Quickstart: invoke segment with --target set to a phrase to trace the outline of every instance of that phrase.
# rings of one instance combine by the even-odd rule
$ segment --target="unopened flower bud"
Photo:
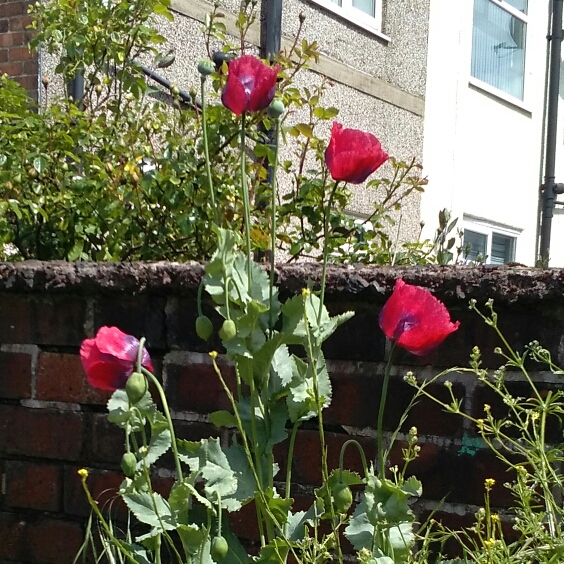
[[[44,88],[46,88],[48,87],[50,83],[50,79],[49,76],[45,75],[43,75],[42,80],[42,84]]]
[[[171,85],[170,90],[171,94],[176,97],[179,96],[179,91],[180,93],[178,86],[174,85]]]
[[[306,18],[306,16],[304,12],[300,12],[299,17],[299,21],[302,25],[303,24]]]
[[[267,110],[269,117],[276,118],[280,117],[284,113],[285,109],[283,102],[279,98],[275,98],[268,107]]]
[[[215,69],[215,65],[214,64],[211,60],[207,59],[204,59],[199,61],[198,66],[198,72],[204,77],[208,76],[213,73]]]

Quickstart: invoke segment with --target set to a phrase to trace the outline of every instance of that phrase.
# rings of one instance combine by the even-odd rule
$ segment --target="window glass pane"
[[[352,6],[360,10],[373,17],[375,17],[375,0],[352,0]]]
[[[492,243],[491,256],[488,262],[492,264],[505,264],[514,260],[515,242],[515,238],[494,233],[492,236]]]
[[[523,100],[526,32],[526,24],[490,0],[474,0],[474,10],[472,56],[471,70],[472,76],[519,99]]]
[[[331,0],[331,2],[337,4],[338,6],[342,6],[342,0]]]
[[[503,0],[508,4],[509,4],[525,14],[527,14],[528,3],[527,0]]]
[[[464,240],[464,258],[471,261],[474,261],[478,259],[485,260],[487,253],[487,235],[471,231],[467,229],[464,229],[463,242]]]

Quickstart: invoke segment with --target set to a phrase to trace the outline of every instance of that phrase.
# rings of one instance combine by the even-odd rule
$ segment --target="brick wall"
[[[145,264],[79,264],[30,262],[0,266],[0,562],[70,564],[82,540],[84,523],[89,512],[76,471],[83,466],[90,468],[89,485],[102,504],[111,499],[122,478],[118,465],[124,444],[121,431],[107,422],[104,405],[110,395],[87,387],[78,356],[80,343],[103,325],[116,325],[130,334],[146,336],[157,373],[164,381],[178,425],[178,437],[192,440],[219,435],[208,419],[209,412],[228,407],[206,353],[220,344],[201,342],[194,331],[196,289],[202,273],[201,265]],[[359,439],[370,458],[375,458],[375,426],[387,346],[378,326],[378,314],[397,276],[430,289],[447,304],[453,318],[461,321],[460,329],[429,357],[419,358],[402,352],[392,375],[384,430],[393,431],[412,393],[401,377],[410,369],[423,378],[451,365],[466,365],[473,344],[483,347],[485,366],[496,368],[500,360],[490,353],[497,344],[489,329],[466,307],[471,297],[483,302],[493,296],[509,341],[518,349],[535,338],[542,342],[559,362],[563,363],[564,272],[501,268],[329,269],[327,304],[334,313],[353,308],[357,314],[328,341],[326,351],[334,389],[334,402],[325,415],[329,463],[336,468],[341,444],[352,435]],[[500,485],[509,477],[489,452],[473,446],[474,431],[458,417],[444,413],[434,404],[422,401],[413,409],[403,429],[417,425],[423,451],[410,468],[424,483],[424,498],[415,506],[422,519],[447,496],[436,517],[456,525],[470,522],[476,506],[482,502],[484,478],[494,477]],[[305,509],[311,501],[309,494],[320,481],[318,434],[311,423],[299,430],[293,464],[293,479],[301,485],[296,502]],[[495,410],[503,407],[469,375],[452,377],[454,394],[464,400],[464,408],[478,415],[486,402]],[[278,272],[283,295],[299,292],[308,279],[320,278],[317,265],[285,267]],[[252,507],[232,515],[232,526],[242,539],[256,540]],[[510,502],[502,486],[494,488],[492,502],[502,508]],[[166,492],[172,484],[164,461],[165,470],[157,480],[157,490]],[[352,448],[347,453],[347,466],[360,471],[357,455]],[[278,445],[277,456],[284,476],[286,444]],[[445,387],[438,383],[432,392],[444,397]],[[511,384],[519,394],[523,384],[517,380]],[[394,461],[400,457],[401,443],[393,452]],[[543,386],[554,387],[556,383],[547,378]]]
[[[32,31],[26,28],[31,23],[31,19],[27,14],[27,10],[30,0],[0,0],[0,75],[5,73],[19,82],[23,87],[27,89],[30,96],[37,101],[38,95],[38,54],[29,52],[28,45]]]

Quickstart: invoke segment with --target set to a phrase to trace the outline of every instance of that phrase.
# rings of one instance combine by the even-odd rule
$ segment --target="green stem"
[[[202,123],[202,132],[203,138],[206,167],[211,204],[213,210],[215,225],[220,226],[218,212],[215,202],[215,196],[213,186],[209,150],[207,128],[205,88],[206,77],[201,75],[201,101]]]
[[[339,464],[339,480],[342,481],[342,475],[344,464],[344,456],[346,448],[350,444],[354,444],[357,448],[361,458],[363,467],[365,479],[368,475],[368,468],[366,459],[364,451],[362,447],[358,441],[353,439],[349,439],[342,445],[340,453]]]
[[[277,186],[276,178],[278,159],[279,137],[280,123],[278,118],[275,119],[275,132],[274,161],[272,166],[271,189],[271,245],[270,268],[269,308],[269,326],[271,336],[274,328],[274,314],[273,307],[275,264],[276,240],[277,225],[276,220]]]
[[[298,429],[300,424],[300,420],[297,420],[293,426],[289,444],[287,465],[286,476],[286,491],[285,498],[289,500],[291,489],[291,480],[292,464],[294,448]]]
[[[329,245],[329,218],[333,201],[339,182],[337,181],[334,185],[329,198],[327,206],[324,212],[323,235],[324,240],[323,243],[323,260],[321,284],[320,299],[320,304],[318,314],[318,324],[320,323],[322,311],[324,306],[325,287],[326,283],[327,268]]]
[[[388,388],[392,363],[394,351],[395,351],[395,343],[393,343],[385,370],[378,414],[377,435],[378,461],[378,472],[381,479],[385,477],[384,475],[385,465],[383,443],[383,431],[382,427]]]
[[[198,316],[202,317],[203,315],[202,311],[201,304],[202,293],[204,285],[203,278],[198,287],[197,300],[197,306]]]
[[[180,462],[175,435],[174,428],[165,392],[157,378],[148,370],[142,367],[142,373],[148,377],[155,386],[159,394],[159,396],[163,405],[163,409],[171,435],[171,446],[175,461],[176,468],[178,476],[178,481],[183,481],[183,474]]]
[[[246,174],[246,115],[243,111],[241,122],[241,181],[242,187],[244,208],[245,232],[247,263],[248,287],[249,295],[251,292],[251,280],[252,272],[251,263],[252,259],[250,229],[250,200]]]

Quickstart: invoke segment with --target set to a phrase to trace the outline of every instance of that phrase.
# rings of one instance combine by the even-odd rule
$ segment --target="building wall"
[[[27,45],[31,37],[31,31],[26,28],[32,22],[27,13],[27,8],[30,3],[30,0],[1,0],[0,5],[0,75],[5,73],[14,78],[22,85],[36,101],[38,96],[38,57],[27,49]]]
[[[515,260],[530,265],[534,264],[537,229],[537,212],[540,177],[546,58],[546,43],[548,2],[544,0],[529,1],[529,18],[526,49],[525,99],[523,105],[517,105],[470,84],[472,39],[473,0],[464,0],[454,3],[447,0],[431,0],[428,71],[425,114],[424,169],[429,178],[428,188],[422,199],[421,214],[428,227],[428,236],[436,224],[436,215],[440,208],[449,208],[461,223],[464,213],[522,231],[517,241]]]
[[[282,19],[282,48],[288,49],[293,43],[299,24],[299,13],[306,15],[301,37],[319,43],[321,53],[320,62],[297,76],[297,83],[301,86],[316,84],[326,77],[332,82],[323,104],[336,107],[341,111],[337,119],[347,127],[370,131],[380,139],[384,148],[394,157],[408,161],[415,157],[420,163],[423,155],[423,123],[428,15],[428,1],[388,0],[385,4],[383,30],[390,40],[385,40],[354,25],[309,0],[284,0]],[[201,30],[207,14],[213,10],[213,4],[204,0],[172,0],[171,7],[176,21],[160,20],[159,29],[170,43],[162,49],[174,48],[177,60],[171,67],[157,71],[182,89],[199,91],[200,81],[196,66],[199,59],[207,56]],[[405,204],[401,220],[401,240],[415,240],[419,233],[419,193],[410,195]],[[351,210],[362,215],[371,213],[378,194],[355,185]],[[239,0],[223,0],[219,3],[225,16],[222,20],[231,36],[239,36],[234,21],[240,5]],[[260,20],[251,26],[248,36],[249,49],[258,53],[261,43]],[[42,53],[43,67],[52,78],[55,62],[53,57]],[[285,159],[292,154],[292,147],[286,147],[281,154]],[[318,133],[330,137],[330,123]],[[281,190],[288,186],[288,179],[281,179]],[[299,112],[290,118],[299,122],[302,117]],[[384,166],[381,173],[390,174],[390,166]],[[53,92],[57,85],[52,83]],[[62,84],[58,89],[62,94]]]
[[[42,263],[37,261],[0,265],[0,561],[27,564],[71,564],[80,544],[89,512],[77,469],[89,468],[88,486],[102,508],[112,499],[124,476],[119,468],[124,445],[123,430],[108,423],[105,408],[109,393],[89,388],[78,357],[82,340],[93,336],[101,325],[114,325],[138,337],[145,336],[156,371],[166,389],[179,439],[194,440],[219,435],[208,414],[230,407],[206,352],[222,349],[216,335],[207,343],[195,337],[197,289],[203,272],[202,266],[165,263],[129,264]],[[494,298],[500,325],[509,343],[518,351],[535,338],[548,349],[555,363],[562,365],[564,271],[531,271],[521,268],[358,268],[330,266],[328,273],[326,302],[331,313],[353,310],[355,314],[324,346],[333,388],[333,402],[324,415],[329,465],[338,468],[340,447],[348,439],[357,438],[372,461],[376,454],[376,419],[387,356],[386,340],[378,327],[378,315],[397,277],[432,290],[461,324],[459,330],[432,354],[419,358],[398,349],[392,372],[384,423],[385,439],[389,440],[414,392],[402,379],[411,370],[420,379],[429,378],[449,366],[466,366],[474,344],[482,349],[483,368],[496,369],[501,358],[492,351],[500,344],[492,330],[468,308],[468,300]],[[482,448],[473,425],[423,397],[405,421],[391,461],[397,464],[409,427],[416,425],[422,453],[409,469],[423,482],[423,498],[413,506],[421,523],[436,508],[434,518],[454,527],[472,524],[477,507],[483,504],[485,478],[497,479],[491,500],[496,512],[512,503],[507,489],[501,485],[511,478],[489,450]],[[307,509],[320,482],[318,433],[313,427],[298,430],[293,459],[293,491],[300,509]],[[503,416],[503,402],[469,373],[448,375],[463,410],[476,418],[482,417],[484,404],[490,404],[496,416]],[[320,265],[308,264],[277,269],[282,295],[291,295],[320,278]],[[246,542],[258,541],[251,506],[231,515],[232,529]],[[172,461],[165,458],[154,477],[156,490],[166,495],[172,485]],[[541,390],[560,387],[560,376],[530,371]],[[515,373],[506,382],[510,391],[522,397],[531,392]],[[274,454],[281,465],[279,480],[284,480],[287,443],[282,443]],[[345,466],[361,472],[357,453],[348,449]],[[440,381],[426,390],[447,401],[446,387]],[[548,441],[562,436],[557,420],[547,427]],[[221,324],[210,303],[203,301],[204,313],[211,315],[216,331]],[[225,377],[230,379],[232,371],[220,355]],[[123,507],[113,505],[117,519],[123,518]]]

